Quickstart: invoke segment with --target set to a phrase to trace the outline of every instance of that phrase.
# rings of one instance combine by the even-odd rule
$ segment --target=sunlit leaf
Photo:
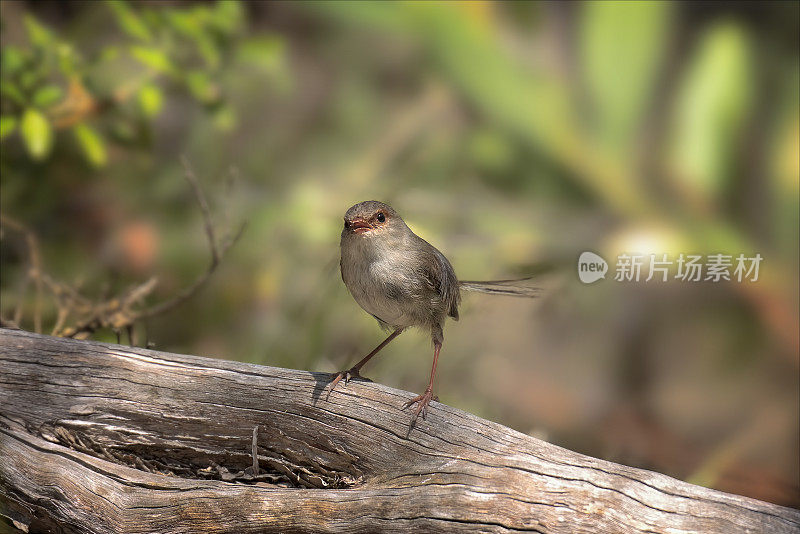
[[[43,25],[31,14],[26,14],[24,18],[24,24],[27,30],[29,38],[32,44],[40,48],[47,48],[54,42],[54,37],[51,31]]]
[[[729,182],[739,133],[749,106],[752,78],[748,37],[741,27],[731,22],[711,27],[703,37],[683,81],[676,104],[671,142],[671,169],[680,189],[704,201],[710,201],[722,194]]]
[[[655,77],[659,70],[670,23],[672,5],[668,2],[649,2],[616,1],[612,2],[582,2],[581,64],[594,114],[595,135],[604,147],[627,156],[631,155],[630,146],[652,93]]]
[[[221,53],[213,34],[209,30],[208,21],[213,20],[212,12],[204,6],[199,6],[189,11],[171,11],[166,14],[166,19],[175,30],[191,39],[195,44],[199,53],[210,68],[214,69],[219,66],[221,59]]]
[[[17,118],[12,116],[4,115],[0,117],[0,140],[3,140],[15,130],[17,125]]]
[[[165,12],[166,21],[178,32],[189,37],[194,38],[203,31],[200,22],[200,18],[196,16],[194,11],[176,11],[178,10]]]
[[[39,110],[32,108],[28,108],[24,113],[21,120],[20,129],[22,137],[29,153],[33,159],[40,160],[48,155],[52,146],[53,135],[51,126],[47,119]]]
[[[152,37],[150,31],[147,26],[142,20],[130,7],[127,2],[120,0],[111,0],[107,3],[111,8],[120,27],[123,31],[132,37],[145,41],[149,41]]]
[[[777,184],[780,190],[796,203],[800,192],[800,118],[800,108],[796,108],[786,115],[788,119],[782,127],[777,140],[773,149],[773,165]]]
[[[236,57],[238,61],[258,66],[268,72],[273,72],[282,67],[284,59],[285,49],[285,43],[283,39],[277,36],[261,36],[246,40],[237,48]]]
[[[145,116],[152,118],[159,114],[163,105],[163,95],[161,90],[158,86],[151,84],[147,84],[140,89],[138,96],[140,107]]]
[[[140,62],[158,72],[167,73],[175,73],[175,68],[167,55],[161,50],[155,47],[135,46],[131,46],[130,51],[131,55]]]
[[[186,82],[190,92],[197,100],[205,104],[211,104],[219,101],[221,95],[218,85],[211,81],[208,75],[202,71],[192,71],[186,75]]]
[[[47,85],[38,89],[34,94],[32,101],[35,106],[41,108],[45,108],[55,103],[62,97],[63,93],[62,89],[58,86],[54,85]]]
[[[105,165],[107,161],[107,154],[104,141],[100,135],[93,129],[85,123],[80,123],[74,126],[73,131],[87,161],[92,165],[96,167],[100,167]]]
[[[770,188],[773,196],[769,217],[772,222],[772,238],[779,237],[775,242],[792,243],[795,257],[798,244],[798,229],[800,229],[800,172],[800,67],[795,63],[793,71],[787,72],[784,80],[777,89],[777,116],[781,118],[775,121],[769,150],[769,173],[771,180]]]
[[[212,19],[214,25],[227,34],[230,34],[237,30],[242,24],[243,18],[243,8],[241,2],[233,0],[222,0],[216,3]]]
[[[76,65],[79,61],[80,57],[69,43],[60,43],[57,47],[57,53],[60,71],[69,77],[75,73]]]

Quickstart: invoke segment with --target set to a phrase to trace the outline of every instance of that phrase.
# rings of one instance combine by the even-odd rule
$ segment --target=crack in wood
[[[43,439],[91,456],[150,473],[189,479],[208,480],[219,480],[232,483],[269,485],[282,488],[343,489],[355,487],[363,481],[363,476],[327,469],[311,459],[305,459],[307,463],[302,464],[303,458],[295,451],[291,451],[291,460],[272,447],[260,446],[263,450],[269,451],[271,455],[257,454],[259,473],[254,474],[251,466],[242,470],[232,464],[225,465],[214,460],[211,455],[205,456],[198,455],[198,449],[183,449],[141,445],[105,446],[90,433],[62,423],[41,425],[36,433]],[[216,455],[218,460],[224,461],[225,455]]]

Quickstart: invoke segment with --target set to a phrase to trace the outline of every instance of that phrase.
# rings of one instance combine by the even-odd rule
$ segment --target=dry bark
[[[409,432],[409,413],[398,408],[413,395],[374,383],[355,380],[325,397],[330,375],[269,367],[0,329],[0,514],[30,531],[119,533],[373,532],[529,531],[547,533],[606,532],[720,532],[787,533],[800,531],[800,511],[680,482],[665,475],[619,465],[566,450],[439,403]],[[252,435],[257,425],[259,474],[252,472]]]

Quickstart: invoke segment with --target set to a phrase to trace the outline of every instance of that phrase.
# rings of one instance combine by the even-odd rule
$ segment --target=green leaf
[[[168,12],[166,19],[175,30],[194,41],[199,53],[210,68],[215,69],[219,66],[221,59],[221,53],[214,35],[209,30],[208,25],[205,21],[211,19],[212,14],[207,8],[200,6],[190,11],[176,11]]]
[[[59,67],[63,74],[64,74],[68,77],[72,76],[75,72],[76,66],[79,62],[80,58],[73,47],[73,46],[67,43],[60,43],[56,49],[58,58]]]
[[[51,125],[43,114],[38,110],[34,108],[28,108],[23,114],[20,127],[22,137],[29,153],[32,158],[36,160],[40,160],[46,157],[50,152],[52,145],[53,137]]]
[[[795,64],[793,69],[789,69],[783,75],[783,80],[775,87],[776,103],[775,111],[777,119],[772,129],[774,133],[765,132],[771,139],[768,158],[771,198],[770,213],[766,214],[771,222],[771,238],[773,242],[791,244],[795,255],[799,241],[798,234],[800,227],[800,210],[798,206],[800,199],[800,158],[797,151],[800,146],[800,65]]]
[[[24,18],[24,24],[27,30],[30,41],[35,46],[41,48],[49,48],[55,39],[51,31],[43,25],[32,15],[26,14]]]
[[[93,129],[85,123],[80,123],[74,126],[73,131],[79,144],[83,150],[86,160],[92,165],[96,167],[100,167],[105,165],[107,161],[107,154],[104,141],[100,135]]]
[[[731,21],[710,27],[702,38],[678,93],[670,140],[670,163],[672,174],[680,189],[704,201],[712,201],[724,192],[730,182],[737,144],[751,98],[753,76],[748,36],[740,26]]]
[[[204,30],[201,19],[203,19],[197,14],[205,12],[205,8],[200,7],[190,11],[171,11],[165,12],[165,20],[171,25],[173,29],[182,34],[195,40]]]
[[[212,23],[225,34],[231,34],[241,27],[244,17],[241,2],[234,0],[220,0],[215,6],[213,15],[211,19]]]
[[[142,19],[131,9],[127,2],[120,0],[109,0],[108,4],[115,16],[117,23],[124,32],[130,36],[143,41],[150,41],[152,36],[149,29]]]
[[[59,86],[53,85],[47,85],[38,89],[34,94],[32,101],[35,106],[41,108],[46,108],[62,98],[63,91]]]
[[[635,139],[638,127],[651,98],[656,75],[659,71],[670,24],[672,4],[665,2],[641,2],[620,1],[616,2],[588,2],[582,4],[581,49],[581,64],[595,115],[595,135],[604,147],[624,156],[631,155],[630,145]]]
[[[12,45],[8,45],[3,48],[2,53],[2,61],[0,61],[0,66],[4,73],[13,74],[19,71],[24,65],[26,60],[25,55],[20,49]]]
[[[149,67],[158,72],[174,74],[176,70],[169,58],[165,53],[157,48],[141,46],[136,45],[130,48],[131,55],[141,63]]]
[[[203,58],[209,68],[213,70],[217,69],[221,61],[221,53],[215,41],[208,34],[204,33],[196,41],[197,48],[199,53]]]
[[[7,115],[5,116],[0,116],[0,140],[3,140],[15,130],[17,125],[17,121],[16,117]]]
[[[205,72],[201,71],[193,71],[187,74],[186,79],[187,86],[191,94],[200,102],[207,105],[213,104],[219,101],[221,97],[221,93],[217,84],[213,83]]]
[[[13,83],[6,79],[0,79],[0,95],[8,98],[12,100],[16,103],[20,105],[25,105],[26,101],[25,97],[21,90]]]
[[[138,94],[139,104],[144,115],[150,118],[157,116],[160,112],[163,106],[163,94],[161,90],[158,86],[151,84],[147,84],[141,88]]]

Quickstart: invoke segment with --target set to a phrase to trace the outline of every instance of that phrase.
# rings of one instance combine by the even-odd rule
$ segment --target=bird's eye
[[[350,228],[351,224],[349,221],[345,220],[344,223],[344,227],[346,228]]]
[[[386,218],[384,213],[383,212],[379,212],[377,215],[377,220],[382,223],[385,222]]]

